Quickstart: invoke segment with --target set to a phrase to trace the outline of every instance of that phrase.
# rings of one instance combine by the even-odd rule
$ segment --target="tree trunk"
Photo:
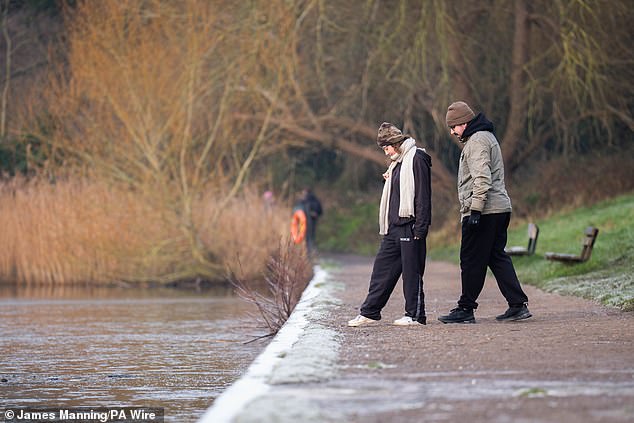
[[[449,73],[451,84],[451,93],[452,97],[451,102],[458,101],[463,101],[470,105],[474,104],[474,100],[467,76],[463,67],[462,58],[463,53],[460,47],[460,42],[456,37],[451,37],[448,41],[449,53]]]
[[[527,76],[525,70],[529,57],[529,13],[527,0],[515,0],[515,18],[512,61],[509,85],[509,113],[505,132],[501,140],[504,160],[509,173],[516,168],[518,163],[514,158],[521,145],[521,140],[524,135],[527,110],[526,87]]]
[[[4,138],[7,131],[6,127],[8,99],[9,89],[11,77],[11,65],[12,45],[8,25],[8,17],[10,2],[6,0],[3,5],[2,18],[2,31],[5,42],[5,73],[4,84],[2,92],[0,111],[0,138]]]

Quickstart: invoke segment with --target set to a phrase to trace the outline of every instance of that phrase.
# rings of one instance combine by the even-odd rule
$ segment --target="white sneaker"
[[[394,325],[403,326],[416,325],[420,324],[420,323],[411,317],[407,316],[404,316],[399,319],[395,320],[393,323]]]
[[[370,323],[375,322],[377,321],[361,315],[358,315],[358,316],[348,322],[348,326],[352,327],[356,327]]]

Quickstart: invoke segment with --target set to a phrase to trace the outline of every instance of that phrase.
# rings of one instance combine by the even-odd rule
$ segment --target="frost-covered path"
[[[611,309],[577,298],[549,294],[525,285],[533,318],[521,322],[499,323],[493,317],[505,310],[506,305],[493,279],[488,280],[479,302],[475,325],[443,325],[436,318],[454,308],[459,292],[459,268],[448,263],[428,262],[425,278],[428,326],[396,327],[390,323],[402,315],[403,303],[399,283],[379,323],[351,329],[345,323],[357,314],[357,308],[366,295],[372,259],[354,256],[334,256],[321,261],[328,277],[318,284],[319,294],[303,312],[305,319],[291,347],[278,353],[268,375],[260,375],[266,388],[245,403],[227,420],[239,422],[343,421],[350,422],[447,422],[465,419],[472,422],[557,422],[568,421],[591,422],[628,422],[634,420],[634,314]]]

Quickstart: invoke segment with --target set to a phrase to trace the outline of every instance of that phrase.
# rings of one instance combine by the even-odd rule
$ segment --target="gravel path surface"
[[[395,327],[391,321],[403,315],[403,301],[400,281],[379,322],[356,328],[348,328],[346,322],[355,316],[367,292],[373,258],[353,256],[328,256],[320,260],[328,275],[323,301],[316,305],[302,336],[291,348],[269,378],[270,389],[246,405],[233,421],[240,422],[512,422],[634,422],[634,313],[625,313],[582,299],[546,293],[525,285],[533,318],[519,322],[499,323],[494,318],[507,308],[493,278],[488,279],[476,312],[476,324],[444,325],[436,319],[454,307],[459,294],[459,268],[453,264],[428,262],[425,278],[428,324],[411,327]]]

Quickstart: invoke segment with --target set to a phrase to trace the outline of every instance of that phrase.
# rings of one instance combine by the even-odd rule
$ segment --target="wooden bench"
[[[509,255],[514,256],[519,256],[532,255],[535,253],[536,245],[539,233],[539,227],[533,223],[528,223],[528,247],[514,246],[505,248],[505,252]]]
[[[547,252],[545,255],[546,259],[574,263],[578,263],[587,261],[590,258],[594,244],[599,232],[598,228],[592,227],[588,227],[585,231],[585,237],[582,244],[582,249],[580,255],[567,254],[559,253]]]

